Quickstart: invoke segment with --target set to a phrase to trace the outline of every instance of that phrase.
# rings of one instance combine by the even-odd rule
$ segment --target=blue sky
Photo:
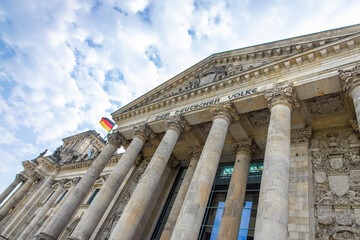
[[[233,0],[222,1],[190,0],[153,1],[141,0],[117,1],[113,0],[105,1],[56,0],[50,1],[21,0],[2,0],[0,4],[0,116],[2,120],[0,127],[0,193],[4,190],[22,168],[21,162],[34,158],[46,148],[51,152],[62,143],[62,138],[90,129],[95,129],[104,136],[105,132],[98,122],[104,116],[109,117],[112,112],[213,53],[282,39],[359,23],[358,14],[360,1],[330,0],[269,1]]]

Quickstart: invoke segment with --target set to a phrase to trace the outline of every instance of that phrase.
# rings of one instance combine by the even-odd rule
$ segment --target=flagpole
[[[109,132],[105,135],[104,139],[106,142],[107,137],[114,128],[115,126],[114,124],[113,128],[111,128]]]

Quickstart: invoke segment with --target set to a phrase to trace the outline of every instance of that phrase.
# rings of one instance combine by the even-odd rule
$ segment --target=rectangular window
[[[212,189],[210,195],[203,222],[200,231],[198,240],[216,240],[218,236],[218,232],[225,204],[227,192],[233,171],[233,163],[225,164],[219,165]],[[246,240],[253,239],[255,226],[255,223],[260,186],[263,163],[251,163],[249,169],[249,174],[245,198],[240,227],[238,238],[238,240]],[[176,179],[163,210],[154,232],[151,239],[156,240],[160,239],[161,234],[166,223],[169,214],[186,172],[186,169],[181,169]]]
[[[95,190],[92,195],[88,202],[87,203],[87,204],[91,204],[93,200],[99,191],[101,189],[95,189]]]
[[[65,191],[62,195],[58,200],[56,203],[57,204],[59,204],[63,198],[64,198],[68,191],[69,190],[65,190]]]
[[[164,207],[151,239],[156,240],[160,239],[161,235],[166,223],[168,217],[172,208],[174,202],[183,180],[187,169],[183,168],[181,168],[176,178],[167,200]]]

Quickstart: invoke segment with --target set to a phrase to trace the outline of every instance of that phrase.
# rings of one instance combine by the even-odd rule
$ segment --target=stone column
[[[24,231],[22,233],[18,239],[19,240],[26,240],[27,238],[31,233],[37,226],[38,224],[43,218],[47,212],[50,208],[50,205],[54,203],[63,191],[64,189],[65,179],[63,179],[59,181],[59,185],[55,192],[54,193],[43,206],[40,210],[31,221]]]
[[[39,236],[36,236],[36,239],[42,240],[53,239],[53,240],[57,239],[83,200],[86,195],[93,186],[93,185],[105,167],[112,156],[119,147],[121,142],[124,142],[125,140],[120,133],[116,132],[108,136],[108,142],[101,153],[94,161],[87,171],[76,186],[71,192],[60,208],[56,215],[52,218],[50,222],[44,230]]]
[[[175,200],[163,231],[160,240],[168,240],[170,239],[177,219],[184,201],[187,192],[192,178],[196,168],[199,158],[201,152],[198,147],[197,149],[193,149],[191,155],[191,159],[184,178]]]
[[[125,240],[130,240],[134,235],[139,223],[144,215],[147,207],[159,181],[168,161],[179,136],[184,128],[185,123],[180,115],[171,117],[166,120],[167,130],[164,136],[154,154],[150,162],[131,197],[114,229],[111,234],[109,240],[116,240],[120,239]]]
[[[271,113],[266,146],[260,192],[254,239],[258,240],[273,239],[288,239],[288,214],[289,192],[289,175],[290,153],[291,112],[293,107],[299,104],[294,94],[292,84],[282,87],[277,87],[272,90],[266,91],[264,95],[268,102]]]
[[[227,195],[219,230],[218,234],[218,238],[224,240],[230,240],[237,239],[238,237],[241,220],[242,213],[246,191],[247,181],[249,169],[249,165],[251,160],[251,154],[254,150],[252,143],[252,138],[248,139],[242,139],[237,142],[235,148],[236,152],[235,165],[234,163],[233,173],[230,182]]]
[[[360,76],[360,65],[358,65],[349,70],[339,70],[339,76],[343,81],[344,79],[344,86],[343,88],[345,92],[348,96],[352,97],[356,114],[358,126],[358,130],[360,127]]]
[[[104,185],[102,186],[100,191],[83,216],[74,231],[68,239],[77,239],[86,240],[90,238],[93,232],[103,215],[113,198],[123,181],[126,175],[131,167],[134,163],[142,148],[146,140],[149,136],[149,131],[145,125],[141,125],[134,128],[134,136],[132,141],[106,181]]]
[[[13,209],[26,194],[30,189],[36,180],[37,180],[38,176],[37,174],[32,174],[27,180],[19,189],[0,209],[0,221],[4,219],[4,218],[11,209]]]
[[[25,180],[23,176],[21,174],[17,174],[15,179],[5,190],[0,196],[0,204],[5,200],[16,187],[18,184]]]
[[[54,208],[52,212],[45,221],[40,227],[38,231],[37,231],[35,235],[39,235],[40,233],[44,231],[44,230],[50,222],[53,216],[56,215],[59,210],[63,204],[66,200],[69,195],[71,195],[72,189],[73,191],[75,187],[79,182],[81,178],[80,177],[76,177],[70,180],[71,184],[71,186],[68,190],[68,192],[58,204]],[[57,199],[54,202],[55,204],[58,199]],[[36,238],[34,239],[38,239],[40,238]],[[66,179],[65,180],[66,182]]]
[[[196,169],[187,193],[173,232],[171,239],[174,240],[182,239],[187,240],[197,239],[200,229],[201,223],[203,219],[206,207],[215,176],[225,140],[229,124],[234,116],[237,116],[234,109],[229,102],[212,107],[210,110],[213,114],[213,122],[203,150],[200,157],[198,165]]]

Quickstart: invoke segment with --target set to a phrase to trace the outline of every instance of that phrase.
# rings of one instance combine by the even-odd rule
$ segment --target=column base
[[[56,240],[56,238],[51,236],[44,233],[40,233],[40,234],[35,236],[33,239],[34,240]]]

